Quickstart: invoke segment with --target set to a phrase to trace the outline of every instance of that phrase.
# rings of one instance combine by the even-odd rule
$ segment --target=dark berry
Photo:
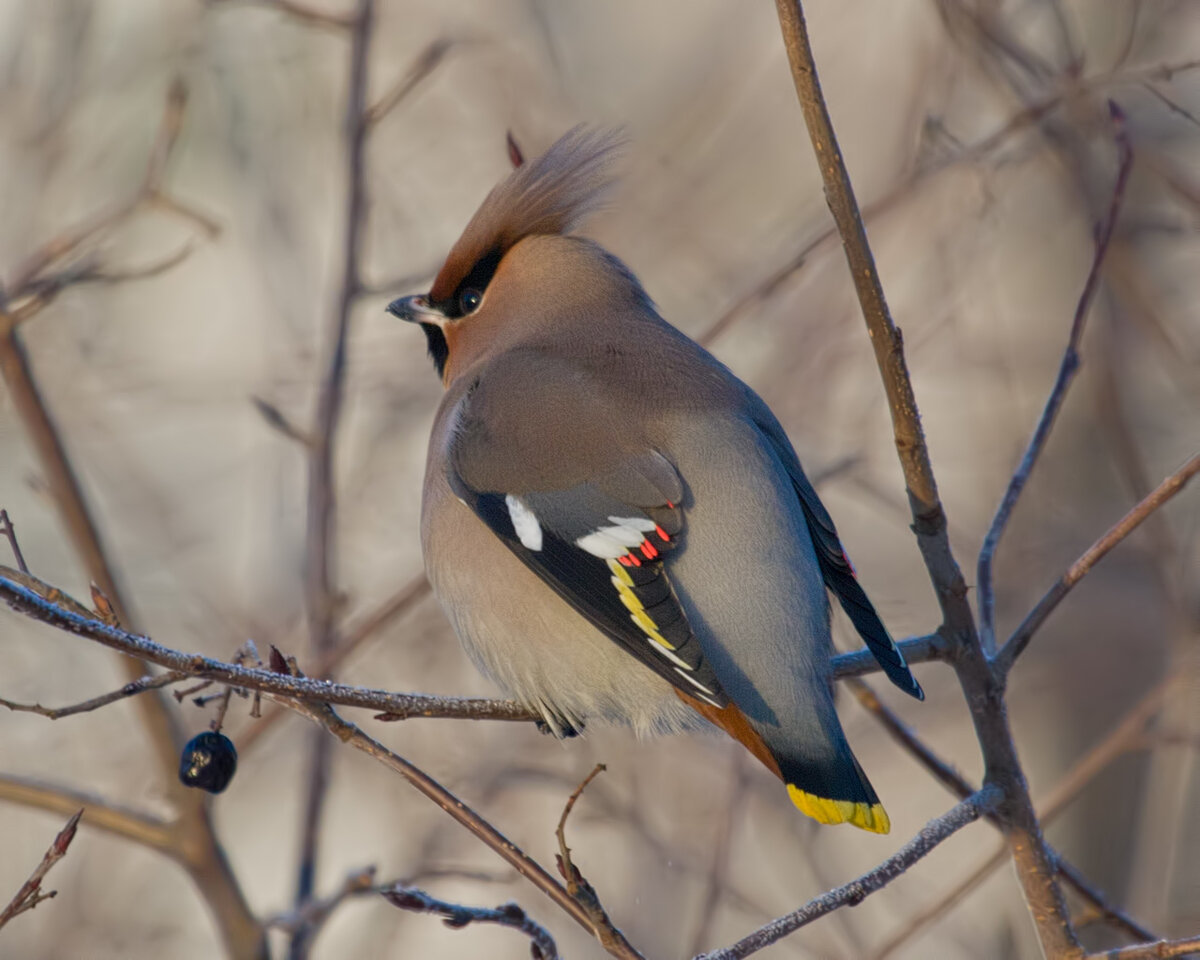
[[[207,731],[194,736],[184,747],[181,758],[179,773],[180,781],[187,786],[203,789],[213,794],[222,792],[232,780],[237,767],[237,754],[233,743],[222,733]]]

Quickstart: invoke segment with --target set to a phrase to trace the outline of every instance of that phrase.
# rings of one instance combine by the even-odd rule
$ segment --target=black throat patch
[[[420,326],[426,336],[428,353],[432,360],[439,377],[443,377],[449,351],[448,344],[443,331],[435,324],[421,322]]]

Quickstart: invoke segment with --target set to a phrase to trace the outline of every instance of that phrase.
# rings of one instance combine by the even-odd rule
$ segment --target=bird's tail
[[[818,756],[804,756],[785,746],[773,744],[759,732],[739,707],[732,703],[724,707],[717,707],[677,690],[677,695],[708,720],[745,746],[759,761],[784,782],[790,799],[801,812],[823,824],[849,823],[864,830],[882,834],[890,832],[890,821],[874,790],[839,729],[836,736]]]

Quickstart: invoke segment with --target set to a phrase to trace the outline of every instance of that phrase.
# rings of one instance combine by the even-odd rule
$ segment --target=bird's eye
[[[460,293],[458,302],[462,315],[471,314],[477,310],[482,300],[482,293],[478,290],[474,288],[467,288]]]

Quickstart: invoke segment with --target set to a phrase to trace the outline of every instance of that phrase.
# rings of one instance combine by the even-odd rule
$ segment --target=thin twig
[[[369,127],[376,124],[402,102],[426,79],[434,72],[455,44],[454,40],[447,38],[437,38],[425,46],[409,69],[377,102],[366,109],[364,121]]]
[[[546,929],[528,916],[518,904],[510,902],[495,908],[470,907],[437,899],[422,891],[400,884],[380,890],[385,899],[401,909],[440,915],[447,926],[458,929],[473,923],[493,923],[513,928],[530,937],[533,960],[557,960],[559,955],[554,940]]]
[[[1161,709],[1170,684],[1164,683],[1155,687],[1127,712],[1124,718],[1065,773],[1043,801],[1036,805],[1039,820],[1044,826],[1054,821],[1082,790],[1089,783],[1112,762],[1131,748]],[[941,899],[910,915],[905,925],[871,953],[870,960],[883,960],[963,900],[1007,860],[1007,847],[1002,845],[961,880],[956,882]],[[1135,938],[1147,940],[1156,938],[1137,923],[1132,930],[1102,908],[1095,907],[1098,917],[1131,933]]]
[[[366,213],[365,152],[368,125],[366,119],[369,56],[375,15],[374,0],[358,0],[350,30],[349,75],[342,119],[345,150],[346,195],[342,214],[343,245],[341,282],[330,329],[324,376],[320,385],[312,441],[308,448],[308,485],[305,566],[305,599],[311,649],[320,656],[337,647],[334,623],[337,592],[336,559],[336,511],[335,454],[344,396],[350,319],[361,285],[360,253]],[[294,902],[298,910],[312,897],[319,850],[320,828],[330,775],[332,745],[327,737],[314,734],[311,740],[300,841],[299,864]],[[295,932],[289,948],[290,960],[305,960],[312,942],[306,927]]]
[[[81,808],[67,822],[58,834],[29,878],[21,887],[8,905],[0,913],[0,929],[15,916],[34,908],[41,902],[56,896],[57,891],[42,893],[41,884],[52,867],[65,856],[75,836],[80,819],[84,812]]]
[[[532,721],[537,717],[521,704],[510,701],[445,697],[420,694],[402,694],[309,678],[293,677],[268,670],[246,667],[197,654],[188,654],[160,645],[147,638],[78,614],[49,602],[32,590],[5,576],[0,576],[0,598],[15,610],[38,620],[132,656],[193,676],[216,681],[234,686],[308,701],[361,707],[387,713],[396,718],[449,718],[479,720]]]
[[[1200,951],[1200,936],[1178,940],[1159,940],[1152,942],[1088,955],[1084,960],[1173,960],[1173,958],[1183,958]]]
[[[319,680],[329,679],[344,660],[381,629],[429,595],[431,588],[423,573],[414,577],[399,590],[346,629],[336,648],[321,655],[307,675]],[[256,742],[288,714],[287,709],[273,705],[241,738],[238,748],[244,753],[248,752]],[[407,719],[406,715],[394,715],[383,713],[375,718],[386,721]]]
[[[130,682],[116,690],[81,702],[58,708],[50,708],[37,704],[24,704],[0,698],[0,705],[16,712],[26,712],[35,713],[53,720],[94,710],[120,700],[140,694],[147,691],[159,689],[187,678],[188,674],[176,671],[172,671],[155,676],[145,676]]]
[[[436,804],[551,899],[579,924],[591,933],[599,936],[586,909],[572,897],[565,887],[520,848],[456,796],[423,771],[366,734],[358,727],[343,720],[328,706],[280,700],[287,706],[323,727],[343,742],[367,754],[401,775],[420,792]],[[640,960],[637,953],[618,953],[606,945],[610,953],[625,960]]]
[[[1180,492],[1200,469],[1200,454],[1196,454],[1168,477],[1080,556],[1056,582],[1029,613],[994,659],[994,667],[1000,676],[1005,677],[1039,628],[1067,594],[1103,557],[1123,540],[1156,510]]]
[[[1106,216],[1097,230],[1094,255],[1073,316],[1067,343],[1055,381],[1028,446],[1010,480],[983,542],[978,561],[977,578],[980,639],[988,656],[995,654],[993,564],[995,552],[1019,498],[1044,448],[1070,386],[1080,366],[1079,348],[1093,299],[1098,288],[1102,269],[1117,224],[1133,162],[1133,149],[1122,112],[1111,100],[1109,106],[1113,121],[1118,154],[1118,169]]]
[[[935,753],[908,728],[895,712],[882,703],[869,686],[861,681],[851,680],[847,684],[862,704],[884,727],[887,732],[916,758],[933,776],[953,793],[961,798],[971,795],[975,789],[959,772]],[[1077,869],[1051,847],[1046,844],[1045,849],[1055,872],[1087,902],[1099,910],[1112,925],[1127,930],[1135,936],[1146,936],[1145,929],[1119,910],[1108,903],[1103,894],[1088,882]],[[988,819],[1001,831],[1007,833],[1006,825],[999,815],[989,814]],[[1009,838],[1009,853],[1013,855],[1011,838]]]
[[[6,510],[0,510],[0,531],[8,540],[19,570],[24,574],[28,574],[29,570],[19,546],[14,526]]]
[[[569,796],[565,804],[556,828],[556,836],[559,848],[560,868],[567,882],[567,890],[575,895],[578,882],[582,878],[572,862],[569,848],[566,842],[565,833],[566,822],[577,801],[592,780],[607,769],[605,763],[597,763],[594,767]]]
[[[817,919],[841,907],[856,905],[903,874],[947,838],[995,808],[1002,799],[1002,791],[996,785],[988,785],[958,804],[948,812],[930,821],[894,855],[866,874],[814,899],[794,912],[770,922],[729,947],[701,955],[695,960],[742,960]]]
[[[314,937],[339,905],[351,897],[379,892],[375,884],[376,867],[370,866],[353,872],[346,877],[338,891],[331,896],[307,901],[301,909],[270,917],[264,922],[265,926],[292,934],[302,929],[308,929]]]
[[[565,804],[556,829],[556,836],[559,848],[558,869],[565,879],[568,893],[588,914],[592,930],[597,938],[609,953],[619,957],[640,958],[641,954],[628,941],[620,930],[614,925],[603,906],[595,889],[572,861],[565,837],[566,822],[577,801],[587,787],[598,774],[606,770],[606,764],[598,763],[569,796]]]
[[[353,26],[353,14],[328,12],[294,0],[206,0],[212,5],[232,5],[237,2],[245,6],[256,6],[272,8],[306,25],[341,31]]]

